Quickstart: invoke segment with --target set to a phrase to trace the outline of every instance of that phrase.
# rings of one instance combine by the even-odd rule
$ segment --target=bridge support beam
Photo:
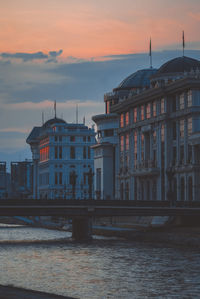
[[[76,241],[88,241],[92,240],[92,221],[91,217],[87,217],[80,216],[76,217],[73,217],[72,222],[72,238]]]

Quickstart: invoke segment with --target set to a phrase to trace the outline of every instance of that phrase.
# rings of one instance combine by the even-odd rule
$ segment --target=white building
[[[34,163],[34,198],[53,198],[80,199],[86,199],[93,198],[93,179],[94,165],[93,152],[90,147],[95,144],[95,135],[94,130],[89,128],[83,124],[77,124],[67,123],[63,120],[55,117],[55,118],[49,120],[41,127],[34,127],[27,139],[27,143],[30,144]]]

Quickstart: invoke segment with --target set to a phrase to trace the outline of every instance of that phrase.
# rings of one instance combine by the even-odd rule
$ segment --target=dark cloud
[[[12,53],[14,54],[10,53],[1,53],[1,57],[4,58],[8,59],[9,58],[22,59],[24,61],[28,61],[38,59],[47,59],[48,57],[48,55],[47,55],[42,52],[38,52],[34,53]]]
[[[44,53],[40,51],[35,53],[24,53],[20,52],[14,53],[1,53],[0,56],[4,59],[20,59],[24,61],[25,62],[35,60],[44,60],[49,59],[49,62],[56,62],[56,58],[62,54],[63,50],[58,50],[60,51],[51,51],[47,54]]]
[[[63,53],[63,50],[62,49],[58,51],[50,51],[49,54],[50,56],[55,58],[59,56]]]

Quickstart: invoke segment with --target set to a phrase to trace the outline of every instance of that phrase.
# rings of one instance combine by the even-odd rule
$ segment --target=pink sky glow
[[[0,15],[0,25],[1,29],[0,36],[0,52],[34,52],[41,51],[45,52],[56,50],[63,49],[62,57],[72,56],[86,58],[117,54],[144,52],[148,52],[148,46],[150,35],[152,38],[152,45],[155,50],[174,48],[181,47],[181,42],[182,30],[185,30],[186,44],[195,43],[195,47],[199,49],[200,7],[200,0],[133,0],[103,0],[99,1],[95,0],[42,0],[44,1],[36,0],[32,1],[22,0],[11,0],[9,1],[2,1]]]

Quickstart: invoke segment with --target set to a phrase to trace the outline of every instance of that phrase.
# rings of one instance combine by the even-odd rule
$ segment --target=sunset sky
[[[80,122],[85,114],[87,123],[91,125],[91,115],[104,112],[103,94],[115,87],[127,76],[138,69],[149,67],[148,47],[150,36],[152,40],[153,58],[153,67],[158,67],[169,59],[182,55],[181,48],[182,30],[185,30],[186,55],[200,59],[200,39],[199,35],[200,23],[200,0],[194,0],[90,0],[9,0],[5,1],[0,0],[0,122],[0,160],[7,159],[8,153],[23,152],[17,156],[23,158],[24,150],[28,148],[25,142],[27,136],[33,126],[41,125],[41,115],[44,110],[46,120],[52,116],[53,101],[57,100],[58,114],[69,122],[73,122],[75,118],[75,104],[79,104]]]

